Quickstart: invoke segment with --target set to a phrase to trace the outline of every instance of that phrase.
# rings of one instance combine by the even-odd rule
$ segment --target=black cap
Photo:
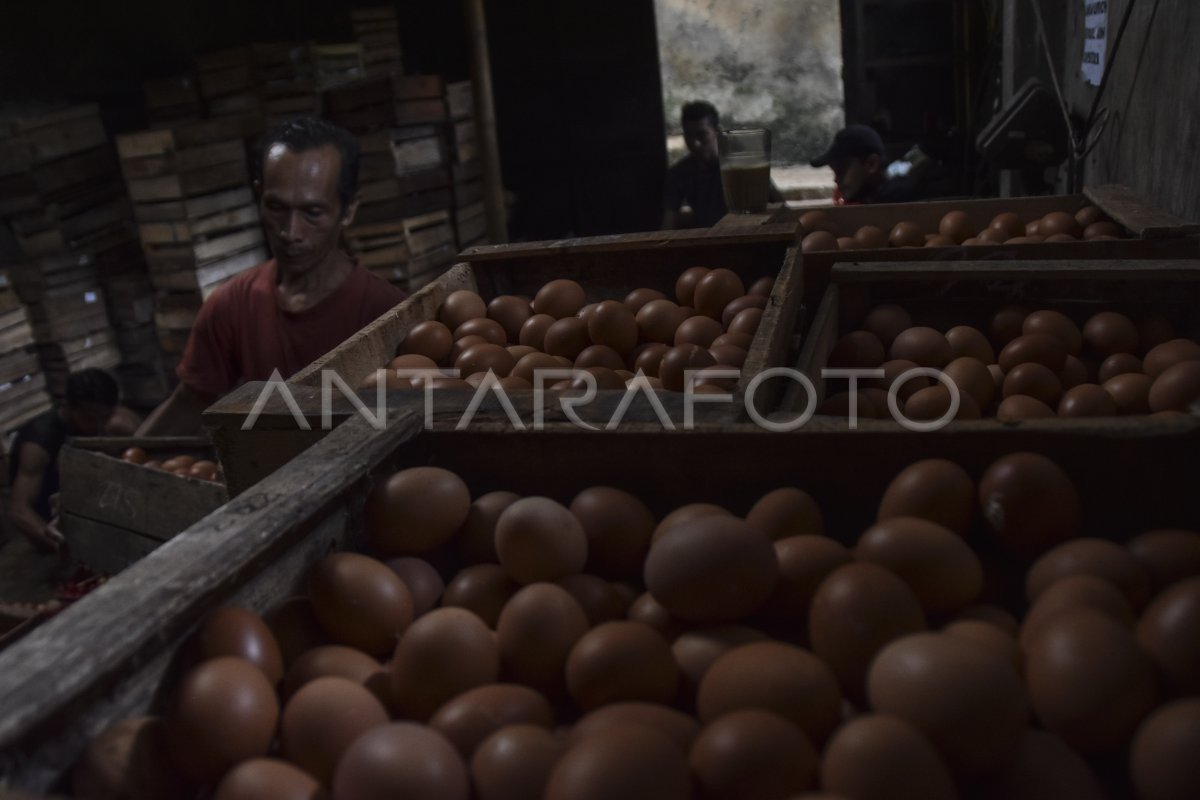
[[[872,154],[882,155],[884,151],[883,141],[877,132],[869,126],[861,124],[855,124],[846,127],[837,133],[828,151],[810,162],[813,167],[827,166],[840,159],[866,156]]]

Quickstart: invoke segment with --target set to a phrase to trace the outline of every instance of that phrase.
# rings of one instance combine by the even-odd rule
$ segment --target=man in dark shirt
[[[883,141],[877,132],[867,125],[853,124],[837,133],[828,151],[810,162],[813,167],[832,167],[841,203],[849,205],[909,202],[918,198],[914,182],[901,178],[887,180]]]
[[[58,453],[69,436],[94,436],[103,432],[117,406],[119,392],[116,381],[107,373],[98,369],[86,369],[68,376],[64,403],[29,421],[19,429],[13,445],[10,463],[11,494],[6,514],[13,527],[24,534],[41,550],[57,550],[62,541],[62,535],[54,524],[50,498],[59,491]]]

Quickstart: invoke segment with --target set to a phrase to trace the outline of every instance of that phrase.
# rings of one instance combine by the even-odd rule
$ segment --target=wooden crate
[[[585,486],[610,485],[632,491],[659,516],[682,503],[718,500],[740,514],[759,496],[779,486],[799,486],[818,499],[832,534],[847,541],[874,519],[875,502],[897,471],[920,458],[956,459],[976,480],[991,461],[1010,452],[1029,449],[1055,460],[1077,481],[1087,535],[1121,538],[1155,527],[1200,527],[1200,504],[1196,503],[1194,459],[1200,436],[1165,424],[1161,436],[1132,441],[1097,431],[1086,434],[1016,432],[1005,438],[974,432],[953,436],[900,436],[883,432],[772,435],[753,430],[707,430],[673,436],[633,429],[590,438],[584,448],[573,431],[424,433],[420,410],[394,415],[382,431],[360,419],[342,426],[313,449],[107,583],[0,655],[0,778],[10,787],[46,792],[62,780],[90,738],[125,716],[159,712],[176,677],[183,643],[210,611],[233,604],[262,614],[300,592],[307,568],[330,551],[362,547],[362,503],[374,480],[396,467],[427,463],[456,471],[475,497],[498,488],[567,501]]]
[[[262,479],[321,437],[320,391],[322,370],[334,370],[352,388],[391,359],[408,330],[421,321],[434,318],[444,298],[457,289],[477,290],[486,301],[504,293],[532,295],[546,282],[560,277],[578,280],[595,300],[624,298],[633,288],[650,287],[673,295],[676,280],[683,270],[694,265],[724,266],[738,272],[747,285],[766,275],[776,277],[776,284],[743,370],[744,377],[735,393],[740,398],[750,377],[769,366],[783,366],[788,343],[776,334],[792,329],[790,297],[801,278],[793,269],[790,226],[783,225],[750,237],[705,230],[651,233],[472,248],[459,255],[461,261],[400,305],[288,380],[304,413],[313,420],[312,430],[300,431],[288,409],[269,406],[251,431],[241,430],[246,414],[253,408],[262,384],[248,384],[229,394],[204,414],[222,458],[232,495]],[[758,394],[770,405],[778,401],[770,393],[781,390],[769,382]],[[336,408],[333,423],[341,422],[354,412],[343,405]],[[734,419],[732,408],[712,411]]]
[[[62,528],[71,557],[95,570],[113,575],[138,560],[228,501],[228,495],[224,485],[177,475],[124,462],[118,457],[128,447],[139,446],[155,459],[187,454],[197,458],[213,458],[213,449],[204,438],[114,438],[74,439],[60,451],[59,464],[62,488],[59,505]]]
[[[1134,317],[1149,312],[1166,313],[1175,325],[1178,336],[1200,339],[1200,260],[1167,260],[1163,261],[970,261],[939,263],[903,262],[840,264],[833,268],[829,285],[805,338],[795,367],[813,382],[820,401],[825,398],[825,382],[820,375],[838,338],[858,326],[866,312],[879,304],[896,303],[910,311],[916,324],[945,330],[956,325],[970,325],[986,331],[991,315],[1006,305],[1057,310],[1083,323],[1089,315],[1103,311],[1117,311]],[[1008,430],[1016,427],[1040,430],[1068,430],[1103,425],[1115,431],[1137,433],[1149,424],[1146,417],[1117,417],[1100,420],[1074,419],[1027,420],[1012,424],[993,419],[951,422],[950,429]],[[780,412],[790,418],[807,405],[807,396],[798,384],[790,381]],[[896,421],[859,420],[860,426],[900,429]]]

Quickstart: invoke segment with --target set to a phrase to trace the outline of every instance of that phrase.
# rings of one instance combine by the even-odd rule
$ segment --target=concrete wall
[[[678,131],[680,109],[683,103],[701,98],[713,103],[721,113],[723,127],[766,127],[772,130],[774,163],[803,163],[826,148],[834,133],[843,125],[843,101],[840,17],[838,0],[655,0],[665,111],[668,130]]]

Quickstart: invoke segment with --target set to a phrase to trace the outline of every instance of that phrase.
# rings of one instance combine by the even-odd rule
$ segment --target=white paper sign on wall
[[[1099,86],[1104,73],[1108,32],[1108,0],[1084,0],[1084,37],[1082,63],[1082,75],[1087,83],[1094,86]]]

